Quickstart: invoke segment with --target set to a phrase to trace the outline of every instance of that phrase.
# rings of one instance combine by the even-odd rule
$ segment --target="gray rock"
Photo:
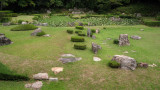
[[[60,56],[64,57],[76,57],[74,55],[70,54],[64,54]]]
[[[118,62],[119,64],[120,62],[120,67],[121,69],[130,70],[135,70],[137,66],[137,63],[135,59],[127,56],[121,55],[116,55],[111,59]]]
[[[95,62],[100,61],[101,61],[101,58],[97,57],[93,57],[93,59]]]
[[[112,40],[112,38],[107,38],[107,40]]]
[[[140,29],[140,31],[144,31],[144,29]]]
[[[41,27],[42,26],[48,26],[48,23],[42,23]]]
[[[36,80],[48,80],[48,73],[40,73],[33,75],[33,78]]]
[[[67,63],[74,62],[81,60],[83,58],[70,57],[62,57],[59,59],[63,64]]]
[[[49,81],[58,81],[58,78],[49,78]]]
[[[10,26],[11,24],[9,21],[8,23],[4,23],[1,25],[6,26]]]
[[[92,42],[92,52],[93,50],[94,54],[97,54],[99,49],[102,49],[101,46],[96,44]]]
[[[43,85],[42,81],[38,81],[34,83],[33,83],[31,87],[33,90],[40,90]]]
[[[25,88],[31,88],[32,86],[32,84],[25,84]]]
[[[139,36],[134,35],[130,37],[135,40],[140,40],[142,38]]]
[[[27,24],[27,22],[22,22],[23,25]]]
[[[47,35],[42,35],[45,37],[51,37],[50,34],[45,34]]]
[[[119,39],[119,46],[123,46],[128,45],[129,47],[130,43],[128,39],[128,34],[120,34]]]
[[[92,33],[90,28],[88,28],[87,32],[87,36],[90,37],[92,37]]]
[[[5,38],[5,34],[0,33],[0,46],[12,44],[12,41],[6,37]]]
[[[31,36],[36,36],[38,34],[36,33],[42,32],[41,28],[37,28],[39,29],[33,30],[35,31],[31,33]]]

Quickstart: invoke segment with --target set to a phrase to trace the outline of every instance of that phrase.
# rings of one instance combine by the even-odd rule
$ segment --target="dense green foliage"
[[[73,34],[73,30],[67,30],[67,33]]]
[[[78,33],[78,36],[86,36],[86,33],[85,32],[82,32]]]
[[[113,43],[115,44],[119,44],[119,40],[118,39],[114,39]]]
[[[113,68],[117,68],[121,66],[120,65],[118,62],[111,60],[113,61],[109,61],[108,65]]]
[[[148,26],[160,26],[160,21],[144,21],[144,24]]]
[[[77,30],[74,32],[78,34],[83,32],[79,30],[78,30]]]
[[[84,50],[86,49],[86,45],[84,44],[74,44],[74,47],[75,49]]]
[[[38,28],[37,26],[30,24],[26,24],[24,25],[20,25],[15,27],[10,30],[12,31],[21,31],[34,30]]]
[[[82,37],[76,36],[72,36],[71,39],[72,42],[84,42],[86,40]]]
[[[74,28],[82,30],[85,28],[82,26],[77,26]]]
[[[46,34],[43,30],[42,32],[38,32],[36,36],[42,36]]]
[[[11,81],[26,81],[30,79],[26,76],[20,75],[13,72],[7,67],[1,63],[0,64],[0,80]]]
[[[96,30],[95,29],[91,29],[91,31],[92,33],[96,33]]]

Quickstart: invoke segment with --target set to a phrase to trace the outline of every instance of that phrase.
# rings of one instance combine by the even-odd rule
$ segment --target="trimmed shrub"
[[[112,68],[116,68],[120,67],[120,63],[119,63],[115,61],[111,60],[112,61],[109,61],[108,65]]]
[[[79,30],[76,30],[75,33],[78,33],[76,34],[81,33],[83,32]]]
[[[82,30],[85,28],[82,26],[77,26],[74,28]]]
[[[127,18],[129,19],[134,18],[132,16],[128,15],[121,15],[118,17],[123,18]]]
[[[114,39],[113,43],[115,44],[119,44],[119,40],[118,39]]]
[[[67,33],[72,34],[73,34],[73,30],[67,30]]]
[[[82,37],[76,36],[72,36],[71,39],[72,42],[84,42],[86,40]]]
[[[36,36],[42,36],[46,34],[43,30],[42,32],[38,32]]]
[[[84,44],[74,44],[74,48],[80,50],[85,50],[86,49],[86,45]]]
[[[86,36],[86,33],[84,32],[80,32],[82,33],[78,33],[78,36]]]
[[[26,24],[24,25],[20,25],[15,27],[10,30],[12,31],[23,31],[34,30],[38,28],[37,26],[30,24]]]
[[[96,33],[96,30],[95,29],[91,29],[91,31],[92,33]]]
[[[87,22],[83,22],[83,25],[88,26],[88,23]]]
[[[23,24],[21,23],[25,20],[18,20],[18,24]]]
[[[144,21],[144,24],[148,26],[160,26],[160,21]]]

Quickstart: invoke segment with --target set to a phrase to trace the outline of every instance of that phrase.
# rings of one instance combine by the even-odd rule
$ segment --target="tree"
[[[8,6],[9,2],[13,2],[17,0],[0,0],[1,5],[0,3],[1,6],[1,10],[4,8],[2,7]]]

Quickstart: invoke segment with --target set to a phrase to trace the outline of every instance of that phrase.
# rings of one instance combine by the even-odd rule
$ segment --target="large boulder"
[[[5,34],[1,34],[0,32],[0,46],[12,44],[12,41],[6,37],[5,38]]]
[[[134,35],[130,37],[135,40],[140,40],[142,38],[139,36]]]
[[[137,63],[135,59],[127,56],[121,55],[115,55],[112,59],[112,60],[117,62],[120,63],[120,67],[121,69],[130,70],[135,70],[137,66]]]
[[[49,78],[48,73],[39,73],[34,75],[33,74],[33,78],[36,80],[48,80],[48,76]]]
[[[37,28],[39,29],[33,30],[35,31],[31,33],[31,36],[35,36],[39,33],[42,32],[41,28]]]
[[[128,45],[129,47],[130,43],[128,39],[128,34],[120,34],[119,39],[119,46],[123,46]]]

